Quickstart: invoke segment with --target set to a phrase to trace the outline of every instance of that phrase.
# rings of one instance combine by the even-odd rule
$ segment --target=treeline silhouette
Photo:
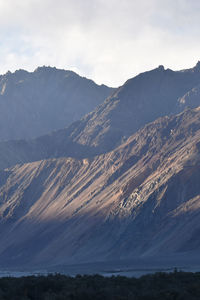
[[[78,275],[75,277],[71,277],[59,274],[44,276],[31,276],[18,278],[8,277],[0,278],[0,300],[30,300],[53,300],[76,299],[89,299],[93,300],[97,299],[110,300],[138,299],[152,300],[157,299],[162,300],[166,299],[187,300],[200,299],[200,273],[177,272],[176,270],[172,273],[158,273],[146,275],[139,278],[129,278],[121,276],[104,277],[99,275]]]

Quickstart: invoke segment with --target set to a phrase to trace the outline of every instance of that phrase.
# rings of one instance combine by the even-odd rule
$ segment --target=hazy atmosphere
[[[151,300],[200,299],[200,93],[200,0],[0,0],[0,209],[0,300],[88,299]]]
[[[57,0],[40,0],[0,0],[0,53],[1,57],[0,66],[0,74],[22,68],[32,71],[39,65],[48,65],[73,70],[81,75],[94,79],[98,83],[104,83],[111,86],[121,85],[127,79],[139,73],[155,67],[160,64],[164,64],[166,68],[181,69],[193,66],[200,58],[200,43],[199,39],[200,29],[200,2],[196,0],[126,0],[122,1],[116,0],[107,1],[103,0]]]

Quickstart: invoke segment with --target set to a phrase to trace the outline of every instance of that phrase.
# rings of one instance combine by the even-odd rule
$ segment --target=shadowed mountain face
[[[39,67],[33,72],[28,72],[23,70],[19,70],[13,73],[9,72],[4,75],[0,76],[0,140],[19,139],[30,138],[42,135],[54,130],[60,129],[70,124],[92,110],[106,99],[115,90],[104,85],[99,86],[92,81],[82,77],[71,71],[67,71],[49,67]]]
[[[162,66],[151,71],[143,73],[129,80],[110,97],[106,99],[104,103],[100,105],[92,112],[88,114],[80,120],[73,123],[69,127],[35,139],[26,141],[11,141],[4,143],[0,143],[0,168],[8,167],[17,163],[29,162],[44,159],[70,156],[76,158],[86,158],[101,154],[110,151],[121,144],[130,136],[146,124],[161,116],[174,114],[183,111],[187,106],[196,107],[200,105],[200,62],[194,68],[182,71],[165,70]]]
[[[199,232],[200,202],[200,108],[187,110],[175,116],[161,118],[149,124],[130,137],[127,141],[111,152],[88,159],[61,158],[45,160],[19,165],[1,171],[0,192],[0,234],[1,238],[0,249],[0,265],[45,265],[82,262],[100,260],[119,259],[162,254],[169,255],[180,253],[198,253],[200,246]]]
[[[200,62],[193,68],[188,70],[180,71],[165,70],[163,66],[151,71],[143,73],[127,81],[122,87],[117,90],[113,96],[108,99],[92,113],[80,121],[78,126],[71,129],[70,135],[74,141],[82,145],[89,145],[96,148],[96,153],[103,153],[112,149],[118,145],[128,137],[146,124],[153,121],[159,117],[178,113],[184,110],[186,106],[196,107],[200,105],[200,99],[199,94],[191,101],[180,101],[184,96],[200,83]],[[200,92],[197,90],[196,94]]]

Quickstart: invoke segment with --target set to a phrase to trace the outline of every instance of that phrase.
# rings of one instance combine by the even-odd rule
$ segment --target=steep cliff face
[[[188,251],[193,252],[198,251],[200,244],[199,236],[200,190],[199,180],[200,172],[200,109],[189,109],[176,116],[166,117],[161,118],[147,125],[129,138],[126,142],[111,152],[88,159],[61,158],[44,160],[15,166],[1,171],[0,192],[0,233],[1,237],[0,250],[0,265],[45,265],[125,258],[153,255],[182,253]]]
[[[0,76],[0,140],[17,139],[23,139],[30,138],[42,135],[54,130],[63,128],[75,121],[80,119],[84,115],[92,110],[106,99],[115,90],[104,85],[99,86],[91,80],[82,77],[71,71],[61,70],[49,67],[39,67],[33,72],[28,72],[24,70],[19,70],[13,73],[9,72],[4,75]]]

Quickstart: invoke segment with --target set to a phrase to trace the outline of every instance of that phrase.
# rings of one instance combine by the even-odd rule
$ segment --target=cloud
[[[90,77],[99,83],[104,83],[115,86],[123,84],[124,81],[140,72],[153,68],[160,64],[177,69],[193,66],[200,57],[200,44],[199,40],[200,28],[200,2],[195,0],[126,0],[122,1],[116,0],[41,0],[0,0],[0,73],[21,68],[32,70],[39,65],[49,65],[67,69],[72,69],[84,76]]]

